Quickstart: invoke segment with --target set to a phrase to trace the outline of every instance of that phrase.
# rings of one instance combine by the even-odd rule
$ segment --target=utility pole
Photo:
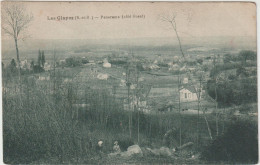
[[[114,102],[115,104],[115,102],[116,98],[115,100],[116,96],[116,92],[117,86],[115,85],[113,85],[112,90]]]
[[[181,101],[180,90],[181,86],[180,75],[180,70],[178,73],[178,90],[179,96],[178,94],[179,97],[178,102],[179,102],[178,106],[179,110],[180,124],[180,134],[179,132],[180,136],[179,138],[180,138],[179,146],[183,145],[182,144],[182,123],[181,108]]]
[[[137,64],[135,68],[136,74],[136,93],[135,91],[136,95],[136,102],[137,100],[136,105],[137,103],[136,107],[138,112],[137,111],[138,115],[138,145],[139,143],[139,138],[140,124],[139,125],[140,121],[140,117],[139,114],[140,116],[139,112],[140,114],[139,109],[139,97],[140,99],[139,94],[139,73],[137,68]]]
[[[131,129],[131,125],[132,115],[131,117],[132,113],[131,115],[130,104],[130,86],[131,84],[129,78],[130,80],[129,76],[130,78],[129,62],[127,65],[126,72],[126,84],[128,92],[128,104],[129,118],[129,136],[131,140],[132,134]]]
[[[56,74],[55,76],[56,72],[56,52],[54,49],[53,54],[53,64],[54,62],[53,67],[53,80],[54,84],[53,82],[54,86],[53,85],[54,96],[56,94],[55,89],[56,91]]]
[[[198,98],[197,97],[198,101],[198,107],[197,122],[197,148],[199,145],[199,138],[200,136],[199,125],[200,113],[199,115],[200,109],[200,105],[201,93],[201,89],[202,75],[198,75],[200,76],[199,79],[199,89],[197,90],[198,92],[197,96]]]
[[[216,73],[217,75],[216,70],[216,57],[214,53],[213,66],[214,64],[214,73],[215,87],[215,104],[216,118],[216,135],[218,136],[219,135],[218,124],[218,119],[217,104],[218,106],[217,99],[217,78]]]
[[[223,123],[222,133],[224,133],[225,128],[226,114],[226,105],[224,105],[224,110]],[[224,78],[226,81],[226,69],[224,72]],[[227,80],[224,84],[224,88],[226,89]],[[224,98],[226,101],[226,95],[225,93]]]

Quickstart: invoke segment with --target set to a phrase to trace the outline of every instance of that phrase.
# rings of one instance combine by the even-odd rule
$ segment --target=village
[[[204,58],[204,63],[197,66],[193,66],[187,67],[178,65],[179,56],[174,56],[173,62],[163,59],[161,55],[155,55],[155,59],[144,63],[141,61],[146,61],[146,59],[137,60],[134,56],[130,58],[131,62],[127,61],[129,60],[128,53],[124,53],[124,56],[111,57],[108,55],[107,57],[95,59],[93,55],[89,60],[87,57],[70,57],[65,59],[61,59],[55,63],[55,70],[64,69],[74,69],[73,64],[69,64],[70,62],[75,63],[75,67],[80,67],[81,72],[78,75],[86,75],[82,83],[94,83],[89,87],[95,89],[99,88],[110,89],[112,94],[115,95],[116,99],[120,101],[124,104],[124,110],[131,110],[133,111],[134,104],[139,104],[138,110],[148,113],[169,112],[179,112],[178,104],[179,100],[182,105],[182,113],[197,113],[197,108],[195,108],[198,100],[196,90],[197,92],[200,87],[200,100],[203,105],[214,108],[214,103],[206,95],[205,90],[205,86],[201,85],[201,88],[198,83],[195,86],[184,72],[190,70],[194,73],[193,77],[196,78],[196,73],[200,71],[203,66],[209,65],[214,61],[210,58]],[[44,81],[51,81],[51,73],[54,69],[53,61],[46,61],[43,68],[45,72],[34,74],[35,79],[39,82]],[[21,65],[22,69],[32,71],[33,69],[30,65],[30,61],[26,60],[21,61]],[[128,89],[127,83],[132,83],[129,87],[131,91],[130,102],[132,108],[129,109],[127,103],[127,87]],[[63,77],[63,83],[72,82],[77,77]],[[137,74],[127,80],[127,72],[130,72],[128,74]],[[133,96],[133,93],[139,91],[142,93],[138,96]],[[132,70],[127,70],[126,65],[132,65]],[[76,107],[81,105],[86,106],[86,103],[77,103]],[[175,74],[179,70],[183,72],[180,74]],[[209,70],[203,74],[209,75]],[[210,77],[205,77],[204,84],[205,85],[205,81]],[[223,61],[222,57],[219,61]],[[108,61],[109,58],[112,61]],[[178,83],[178,78],[179,80],[179,86]]]
[[[56,2],[2,2],[2,30],[4,34],[2,40],[2,72],[3,160],[5,164],[254,164],[258,162],[258,109],[257,76],[257,55],[255,23],[255,4],[231,2],[225,3],[203,3],[199,5],[195,3],[156,2],[150,3],[144,2],[118,3],[72,2],[68,3]],[[27,34],[33,37],[26,39]]]
[[[66,70],[75,70],[74,75],[64,75],[60,77],[64,84],[75,81],[80,81],[81,84],[92,84],[87,86],[92,89],[108,89],[113,97],[121,103],[126,111],[133,111],[137,110],[146,113],[173,113],[192,114],[203,113],[203,111],[198,112],[198,100],[201,106],[208,111],[205,113],[212,113],[215,108],[215,100],[210,97],[206,91],[207,80],[210,80],[210,70],[214,64],[219,65],[224,64],[224,51],[220,54],[220,50],[198,47],[187,49],[188,56],[189,61],[184,65],[180,63],[182,57],[178,56],[173,56],[173,60],[170,60],[168,55],[155,54],[149,57],[140,55],[136,56],[132,53],[126,51],[116,52],[116,49],[110,54],[99,56],[96,52],[87,52],[87,54],[81,53],[77,57],[77,53],[64,59],[58,59],[50,57],[46,60],[42,66],[44,72],[32,74],[34,81],[41,84],[47,81],[51,81],[53,71]],[[37,61],[37,59],[30,60],[25,59],[21,61],[21,68],[29,73],[34,73],[32,63],[32,61]],[[89,105],[84,102],[84,98],[79,98],[74,105],[76,107],[86,107]],[[226,77],[235,73],[232,70],[226,71]],[[203,80],[199,78],[198,74],[203,74]],[[83,87],[77,90],[84,90],[85,86]],[[250,68],[254,71],[256,68]],[[239,114],[238,110],[235,114]]]

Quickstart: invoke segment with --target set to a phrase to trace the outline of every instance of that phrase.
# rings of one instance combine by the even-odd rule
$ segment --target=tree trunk
[[[128,84],[128,104],[129,118],[129,132],[130,140],[132,136],[131,129],[131,116],[130,103],[130,87]]]
[[[21,77],[21,68],[20,59],[18,45],[18,41],[16,37],[15,36],[15,40],[14,38],[15,42],[16,51],[18,66],[19,67],[18,69],[19,77],[19,81]]]
[[[205,111],[203,111],[204,118],[206,123],[209,135],[212,141],[212,138],[213,140],[210,127],[207,119],[205,113]]]
[[[218,104],[217,101],[217,97],[216,84],[215,87],[215,102],[216,100],[215,106],[216,120],[216,135],[218,136],[219,135],[218,124],[218,118],[217,105]]]
[[[139,112],[139,108],[138,110],[138,145],[139,143],[139,134],[140,128],[140,124],[139,121],[140,123],[139,119],[140,121]]]
[[[200,98],[198,98],[198,107],[197,120],[197,148],[199,145],[199,118],[200,104]]]
[[[218,119],[217,104],[218,106],[217,99],[217,83],[216,68],[216,58],[214,54],[214,61],[213,61],[215,73],[214,72],[215,86],[215,109],[216,117],[215,115],[216,121],[216,135],[217,137],[219,133],[218,126]]]

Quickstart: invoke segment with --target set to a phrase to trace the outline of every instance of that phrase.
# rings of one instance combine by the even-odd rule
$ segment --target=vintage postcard
[[[3,1],[1,5],[2,80],[3,158],[5,164],[254,164],[258,162],[257,56],[256,17],[256,4],[249,2],[17,2]]]

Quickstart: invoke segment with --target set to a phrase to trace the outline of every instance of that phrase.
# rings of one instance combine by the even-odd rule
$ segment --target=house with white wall
[[[195,88],[191,86],[185,85],[186,86],[182,86],[182,87],[179,92],[180,92],[180,101],[183,102],[188,102],[197,101],[198,99]]]

